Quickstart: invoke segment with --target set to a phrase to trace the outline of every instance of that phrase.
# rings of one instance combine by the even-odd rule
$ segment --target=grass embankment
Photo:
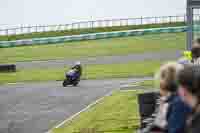
[[[33,38],[50,37],[60,36],[75,35],[83,34],[94,33],[104,32],[117,31],[128,30],[141,29],[152,28],[167,27],[184,26],[185,26],[185,23],[183,22],[178,22],[176,23],[172,23],[154,24],[141,25],[123,26],[106,27],[102,28],[89,28],[77,29],[71,30],[57,31],[41,32],[37,32],[26,34],[16,35],[4,36],[0,36],[0,41],[7,41],[13,40],[28,39]]]
[[[115,78],[119,78],[134,77],[149,76],[153,76],[154,73],[156,69],[158,69],[162,62],[160,61],[141,61],[137,62],[133,62],[125,64],[113,64],[99,65],[95,65],[85,66],[84,68],[83,79],[96,79]],[[39,81],[63,80],[64,78],[64,74],[67,69],[68,68],[64,68],[62,69],[58,68],[56,69],[42,69],[22,70],[18,71],[15,73],[0,73],[0,84],[12,82],[16,82]]]
[[[133,37],[115,38],[109,39],[95,40],[76,42],[69,42],[61,44],[43,45],[27,46],[8,48],[0,48],[0,63],[13,63],[21,61],[47,60],[56,59],[61,59],[82,58],[102,56],[123,55],[139,53],[152,52],[166,51],[175,50],[184,50],[186,41],[186,33],[162,33],[164,34],[159,34],[139,36]]]
[[[138,86],[135,88],[136,87],[131,88],[131,90],[136,89],[135,91],[116,91],[111,95],[106,97],[101,101],[97,104],[93,106],[88,110],[82,113],[70,121],[69,121],[65,123],[61,126],[52,130],[52,133],[136,133],[136,132],[140,125],[138,107],[137,95],[144,92],[144,90],[149,89],[153,88],[154,86],[154,81],[152,80],[147,80],[149,81],[145,81],[137,83]],[[139,86],[141,89],[138,90]],[[141,88],[146,88],[143,90],[144,89]]]
[[[53,133],[133,133],[139,126],[139,116],[137,100],[137,95],[140,91],[134,92],[136,91],[132,92],[116,92],[111,95],[112,96],[105,97],[105,99],[96,105],[91,108],[87,111],[82,113],[77,117],[70,122],[66,123],[62,126],[59,128],[53,130]]]
[[[148,89],[153,88],[154,84],[154,80],[149,80],[147,81],[139,82],[137,88],[133,88],[130,90],[134,89],[138,89],[134,91],[116,91],[110,96],[105,97],[101,102],[93,106],[88,110],[82,113],[70,121],[69,121],[65,123],[61,126],[57,128],[52,130],[52,133],[136,133],[136,132],[140,125],[138,107],[137,95],[141,93],[145,93],[143,89],[138,90],[139,87]]]
[[[155,84],[154,80],[145,80],[147,81],[140,82],[137,84],[138,86],[147,87],[153,87]]]

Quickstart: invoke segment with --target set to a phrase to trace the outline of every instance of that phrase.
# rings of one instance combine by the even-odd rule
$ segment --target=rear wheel
[[[74,81],[73,86],[77,86],[79,82],[78,81]]]

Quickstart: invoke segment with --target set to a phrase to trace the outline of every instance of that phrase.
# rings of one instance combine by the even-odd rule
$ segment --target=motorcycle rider
[[[79,81],[82,74],[82,66],[80,61],[77,61],[73,67],[70,69],[75,69],[76,70],[76,74]]]

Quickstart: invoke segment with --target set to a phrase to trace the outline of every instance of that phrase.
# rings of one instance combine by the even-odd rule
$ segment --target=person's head
[[[200,57],[200,38],[196,39],[193,43],[192,48],[191,52],[192,50],[192,58],[195,59],[199,57]]]
[[[186,66],[183,70],[181,70],[178,76],[179,88],[179,94],[184,102],[190,106],[191,108],[195,108],[196,105],[200,103],[200,67],[196,65]]]
[[[160,92],[161,96],[166,96],[170,94],[176,93],[177,91],[177,75],[180,70],[183,69],[183,66],[180,64],[174,62],[171,62],[167,63],[161,66],[161,67],[158,74],[157,75],[158,79],[159,77]]]
[[[193,41],[193,46],[191,47],[200,47],[200,38],[198,38]]]

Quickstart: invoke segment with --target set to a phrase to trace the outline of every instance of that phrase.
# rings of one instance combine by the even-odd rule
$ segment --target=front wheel
[[[63,87],[66,87],[68,84],[68,80],[66,78],[63,82]]]

